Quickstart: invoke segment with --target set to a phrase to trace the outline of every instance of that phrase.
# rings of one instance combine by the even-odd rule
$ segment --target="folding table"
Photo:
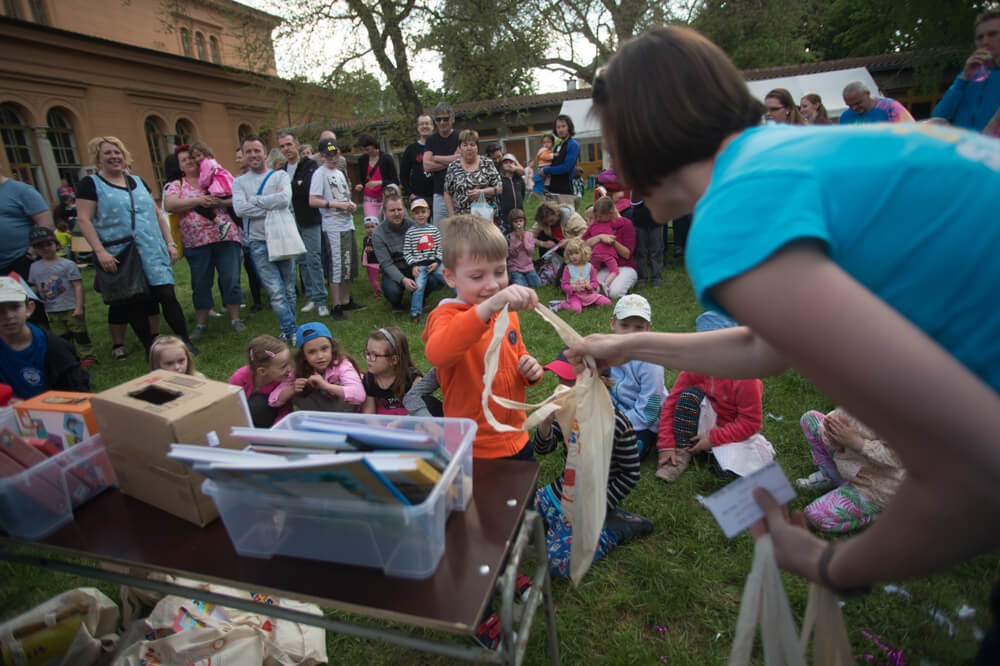
[[[327,630],[471,661],[518,665],[523,659],[534,614],[544,605],[550,663],[559,664],[559,650],[547,564],[544,526],[538,513],[527,508],[535,492],[539,470],[537,463],[478,459],[473,464],[473,495],[466,512],[454,511],[447,521],[445,552],[435,573],[424,581],[386,576],[378,569],[278,556],[268,560],[237,556],[220,519],[202,528],[111,489],[79,508],[73,521],[41,541],[24,541],[0,536],[0,559],[162,592],[181,595],[278,618],[319,626]],[[77,563],[66,556],[147,569],[313,603],[330,609],[469,637],[473,636],[496,589],[501,594],[499,613],[503,634],[501,648],[495,652],[474,646],[472,642],[436,641],[388,628],[380,628],[274,607],[263,608],[252,602]],[[527,548],[535,560],[534,584],[520,611],[520,622],[515,625],[514,598],[517,573]],[[40,553],[10,548],[11,544],[27,544]]]

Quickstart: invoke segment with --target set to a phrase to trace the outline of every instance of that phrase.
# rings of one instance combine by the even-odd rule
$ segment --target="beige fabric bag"
[[[152,658],[164,666],[195,664],[199,666],[217,663],[221,657],[225,663],[242,664],[263,664],[269,666],[314,666],[327,663],[325,632],[322,628],[266,617],[266,607],[272,605],[317,615],[322,614],[318,606],[289,600],[277,599],[232,588],[179,578],[172,581],[195,590],[200,589],[257,602],[262,605],[261,614],[225,608],[173,595],[166,596],[157,603],[150,617],[130,628],[128,634],[138,640],[124,648],[116,657],[113,666],[139,666]]]
[[[761,626],[765,664],[769,666],[806,666],[805,654],[814,629],[815,633],[813,664],[817,666],[847,666],[854,663],[841,611],[836,598],[827,588],[811,584],[802,634],[798,635],[774,554],[773,543],[770,535],[764,535],[755,543],[753,564],[744,589],[735,635],[729,659],[729,666],[746,666],[750,661],[757,624]]]
[[[29,611],[0,625],[0,662],[17,666],[87,666],[95,662],[105,652],[111,653],[117,644],[118,607],[112,600],[95,588],[77,588],[58,595]]]
[[[497,431],[513,431],[517,429],[498,423],[491,411],[490,400],[509,409],[534,410],[521,429],[528,431],[554,412],[563,434],[567,451],[567,460],[564,474],[562,507],[568,523],[573,527],[570,569],[570,579],[577,585],[591,565],[606,514],[606,493],[614,431],[614,409],[608,392],[602,382],[592,358],[585,359],[591,371],[579,375],[574,388],[559,385],[550,397],[538,404],[522,403],[493,395],[492,388],[498,366],[499,350],[509,323],[507,307],[498,315],[493,331],[493,337],[486,353],[482,405],[486,419]],[[568,324],[540,304],[534,310],[555,328],[561,339],[569,346],[583,338]]]

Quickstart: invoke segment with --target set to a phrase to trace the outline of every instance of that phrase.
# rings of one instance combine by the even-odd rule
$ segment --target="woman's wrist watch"
[[[171,240],[167,243],[167,247],[176,249],[178,246],[176,242]]]

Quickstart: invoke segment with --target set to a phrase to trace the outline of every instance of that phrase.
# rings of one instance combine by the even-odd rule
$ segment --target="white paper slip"
[[[752,496],[752,492],[755,488],[762,487],[768,490],[778,503],[784,504],[795,498],[796,493],[778,463],[773,462],[747,476],[734,481],[707,498],[701,500],[714,516],[727,538],[731,538],[745,530],[751,525],[764,517],[763,512]]]

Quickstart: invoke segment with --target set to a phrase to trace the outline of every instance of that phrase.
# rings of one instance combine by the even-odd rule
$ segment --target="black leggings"
[[[109,323],[118,324],[127,322],[148,352],[152,343],[152,337],[148,320],[149,316],[157,314],[160,307],[166,320],[176,335],[186,341],[188,337],[188,331],[186,319],[182,308],[176,297],[173,285],[168,285],[151,286],[151,298],[146,300],[128,304],[117,304],[109,306]]]

